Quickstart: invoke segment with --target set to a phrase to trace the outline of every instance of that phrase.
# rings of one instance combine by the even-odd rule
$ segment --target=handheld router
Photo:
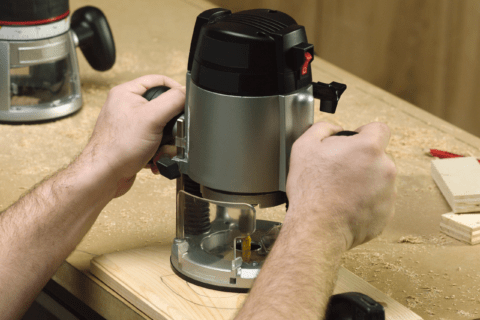
[[[227,291],[248,292],[258,274],[281,228],[281,223],[256,219],[256,206],[262,208],[276,206],[287,202],[285,190],[291,146],[314,122],[314,98],[321,99],[320,111],[334,113],[339,99],[347,86],[340,83],[312,83],[311,63],[314,58],[314,46],[308,43],[305,29],[287,14],[275,10],[257,9],[233,13],[229,10],[219,8],[205,11],[197,17],[192,38],[186,78],[187,89],[185,111],[167,124],[161,144],[175,144],[178,154],[173,158],[162,158],[155,163],[161,174],[170,179],[177,179],[176,236],[172,245],[171,264],[175,273],[188,281],[202,286]],[[166,91],[169,87],[154,87],[143,94],[146,99],[151,100]],[[341,132],[347,136],[353,132]]]

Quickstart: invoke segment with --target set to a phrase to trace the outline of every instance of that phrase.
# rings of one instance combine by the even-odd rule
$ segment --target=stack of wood
[[[458,157],[460,158],[442,159],[433,160],[431,168],[433,178],[452,209],[452,212],[443,214],[440,226],[440,230],[446,234],[454,238],[468,243],[473,245],[480,242],[480,165],[477,159],[473,157]]]

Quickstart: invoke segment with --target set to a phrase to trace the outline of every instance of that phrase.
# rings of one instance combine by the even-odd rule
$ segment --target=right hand
[[[390,131],[386,124],[377,122],[364,125],[356,130],[359,134],[352,136],[332,136],[343,128],[324,122],[313,124],[293,145],[290,160],[290,165],[286,188],[289,204],[289,213],[296,214],[300,213],[301,217],[289,217],[308,226],[317,226],[315,235],[325,236],[325,234],[344,238],[346,250],[371,240],[380,234],[393,216],[396,193],[395,179],[396,175],[396,168],[392,158],[385,153],[390,137]]]

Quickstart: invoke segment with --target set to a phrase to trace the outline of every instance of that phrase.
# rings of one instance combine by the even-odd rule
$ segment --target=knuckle
[[[378,129],[385,134],[390,134],[390,129],[388,125],[382,122],[374,122],[375,126],[377,126]]]
[[[297,139],[293,144],[291,150],[291,154],[296,154],[298,153],[300,148],[301,148],[300,143],[301,145],[301,138]]]
[[[108,94],[109,96],[110,94],[110,96],[119,94],[121,92],[121,88],[120,86],[116,86],[112,88],[111,88]]]
[[[363,147],[368,153],[374,156],[380,156],[383,151],[382,148],[382,146],[379,140],[377,139],[370,138],[365,140],[364,139]]]
[[[393,180],[396,178],[398,171],[397,173],[397,168],[393,161],[389,158],[387,156],[386,174],[388,179]]]

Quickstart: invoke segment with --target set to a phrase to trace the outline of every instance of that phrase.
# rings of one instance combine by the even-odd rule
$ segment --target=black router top
[[[293,18],[286,14],[276,10],[262,9],[249,10],[233,13],[229,10],[219,8],[208,10],[198,15],[192,39],[188,67],[194,83],[204,89],[220,93],[233,95],[260,96],[283,94],[287,94],[310,84],[312,79],[310,64],[313,59],[313,45],[308,43],[305,28],[297,24]]]

